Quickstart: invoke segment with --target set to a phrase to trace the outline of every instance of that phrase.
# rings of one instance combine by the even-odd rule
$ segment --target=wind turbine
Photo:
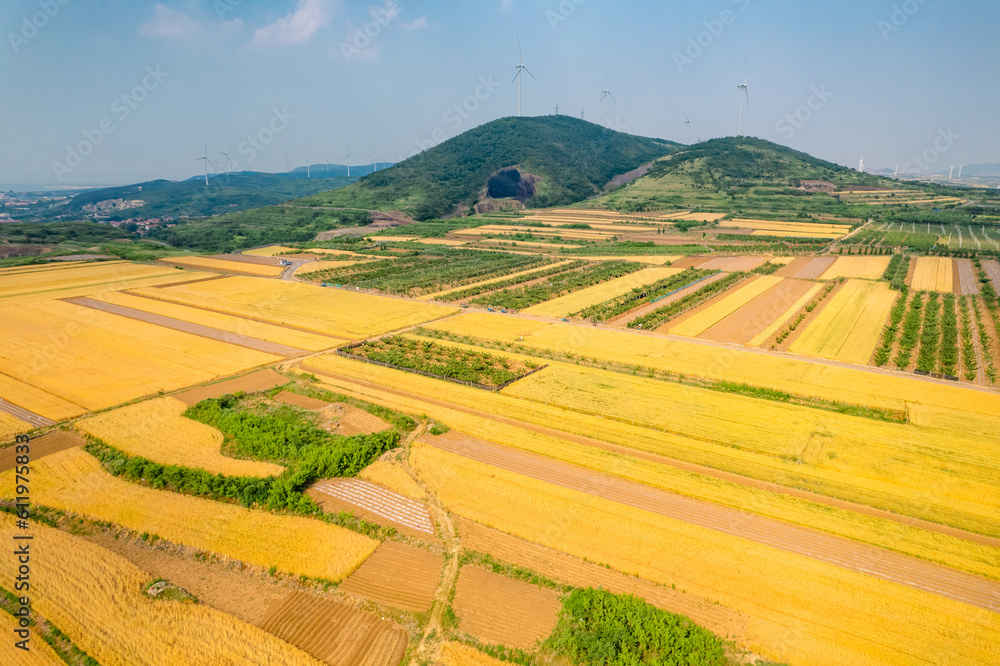
[[[964,168],[964,165],[961,165],[959,170],[959,174],[958,176],[960,180],[962,177],[962,172]]]
[[[950,168],[949,179],[949,181],[953,179],[954,171],[954,167],[953,164]]]
[[[898,177],[899,169],[899,164],[897,163],[894,175],[894,177]]]
[[[307,166],[307,179],[311,178],[311,165],[310,161],[306,158],[305,162]]]
[[[326,158],[326,173],[330,173],[329,172],[330,161],[329,158]]]
[[[350,177],[350,159],[354,157],[350,152],[349,148],[349,144],[345,144],[347,148],[347,152],[344,158],[346,162],[347,168],[347,177]]]
[[[207,151],[207,143],[205,147],[205,152],[204,156],[196,159],[196,161],[204,161],[205,169],[205,183],[208,187],[208,165],[211,160],[208,156]],[[214,165],[213,168],[214,171]]]
[[[739,113],[737,137],[741,136],[742,113],[743,109],[743,99],[746,97],[747,108],[749,108],[748,87],[747,78],[745,74],[744,84],[737,84],[739,100]]]
[[[286,168],[288,171],[288,173],[291,173],[290,160],[286,155]]]
[[[690,146],[690,130],[691,120],[689,116],[685,114],[686,119],[684,124],[686,125],[686,143]]]
[[[858,171],[860,173],[864,173],[864,162],[863,157],[860,159]]]
[[[521,78],[523,72],[527,72],[533,79],[537,80],[525,66],[523,60],[523,56],[518,36],[517,40],[519,52],[519,64],[516,65],[517,72],[512,82],[516,80],[518,84],[518,117],[521,117]]]
[[[608,75],[606,69],[606,88],[602,91],[603,93],[600,101],[604,102],[604,125],[607,129],[608,124],[607,119],[607,98],[610,97],[616,104],[616,101],[612,94],[610,90]]]
[[[231,165],[231,161],[228,153],[219,151],[218,154],[225,156],[227,161],[226,163],[227,169],[226,173],[228,177],[230,175]]]
[[[378,164],[377,157],[373,157],[373,171],[377,172],[378,170]]]

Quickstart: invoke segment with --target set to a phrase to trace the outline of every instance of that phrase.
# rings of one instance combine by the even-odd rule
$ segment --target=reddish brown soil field
[[[787,276],[802,279],[817,279],[836,261],[836,257],[817,257],[810,259],[808,263],[800,269],[795,274]]]
[[[982,265],[984,270],[990,278],[993,286],[997,293],[1000,294],[1000,262],[993,260],[982,260]]]
[[[462,568],[458,579],[453,607],[459,619],[459,629],[489,643],[498,643],[526,650],[532,650],[539,640],[549,635],[555,627],[561,607],[558,591],[542,588],[495,574],[474,566],[467,566]]]
[[[746,344],[769,326],[816,285],[812,281],[786,279],[755,298],[735,312],[704,332],[700,337],[722,342]]]
[[[491,555],[499,560],[530,569],[555,580],[579,587],[599,587],[616,594],[633,594],[662,609],[687,616],[697,623],[722,636],[739,637],[746,629],[737,612],[670,588],[611,570],[593,563],[589,563],[567,554],[514,537],[455,515],[453,519],[464,548]]]
[[[62,430],[56,430],[40,437],[30,439],[30,457],[33,462],[45,456],[70,448],[83,446],[87,442],[76,433]],[[16,464],[16,446],[12,445],[0,450],[0,471],[6,471],[14,468]]]
[[[288,391],[282,391],[274,396],[274,400],[287,404],[300,407],[305,409],[318,410],[325,408],[331,404],[327,402]]]
[[[402,627],[372,614],[325,598],[302,592],[291,592],[277,605],[261,623],[260,627],[332,666],[397,666],[405,654],[409,636]]]
[[[192,405],[209,398],[215,398],[240,391],[251,392],[262,391],[286,384],[291,380],[273,370],[267,369],[251,373],[241,377],[201,387],[173,395],[174,397],[188,405]]]
[[[774,273],[775,276],[789,278],[798,277],[798,273],[807,267],[814,257],[798,257]]]
[[[428,612],[433,601],[444,562],[441,555],[433,552],[387,540],[344,582],[339,586],[340,590],[409,611]]]
[[[736,257],[723,257],[711,259],[700,264],[696,267],[703,269],[710,269],[721,270],[731,272],[752,270],[766,262],[766,257],[742,256]]]

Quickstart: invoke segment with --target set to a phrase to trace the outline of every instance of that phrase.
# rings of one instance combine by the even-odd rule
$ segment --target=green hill
[[[646,175],[601,198],[597,202],[619,210],[688,209],[717,212],[807,212],[851,215],[846,204],[839,201],[836,193],[812,192],[798,188],[803,180],[826,181],[838,189],[848,189],[852,186],[897,189],[916,187],[912,184],[862,173],[765,140],[743,137],[728,137],[699,143],[658,160]]]
[[[570,204],[599,194],[612,178],[676,150],[680,144],[628,135],[568,116],[546,116],[529,118],[504,118],[477,127],[393,166],[365,177],[355,184],[336,191],[319,194],[294,202],[300,205],[404,211],[420,221],[457,213],[466,214],[488,189],[494,198],[519,198],[530,208]],[[517,171],[500,173],[508,167],[517,167]]]
[[[101,219],[120,220],[131,218],[148,219],[168,217],[204,217],[276,204],[292,199],[345,186],[358,180],[357,176],[348,177],[309,178],[297,173],[282,174],[243,172],[229,175],[223,174],[211,177],[207,185],[202,177],[181,181],[159,180],[125,186],[92,190],[76,196],[64,205],[47,211],[39,217],[40,221],[77,220],[97,214]],[[84,208],[120,199],[126,202],[140,200],[146,203],[139,207],[116,208],[106,205],[96,211]]]

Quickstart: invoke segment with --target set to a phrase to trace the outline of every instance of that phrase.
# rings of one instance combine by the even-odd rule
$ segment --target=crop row
[[[659,280],[651,284],[638,286],[625,294],[596,305],[591,306],[570,315],[602,322],[608,321],[637,307],[654,301],[671,293],[687,287],[695,282],[715,273],[715,271],[689,268],[679,274]]]
[[[975,352],[975,347],[972,338],[972,320],[967,296],[961,298],[962,348],[962,355],[965,378],[970,381],[975,380],[978,368],[979,367]]]
[[[441,290],[475,281],[486,280],[542,264],[546,260],[541,257],[484,251],[462,250],[451,250],[439,255],[424,255],[382,260],[359,266],[324,270],[305,275],[308,279],[340,283],[350,286],[374,289],[394,294],[421,293]]]
[[[911,299],[904,323],[899,349],[893,362],[899,370],[904,370],[909,366],[912,353],[919,341],[921,323],[924,304],[923,302],[924,292],[917,292]]]
[[[920,336],[920,346],[917,359],[916,370],[929,373],[936,370],[941,338],[940,329],[940,322],[941,304],[938,299],[939,295],[935,292],[931,292],[924,310],[923,327]]]
[[[523,283],[574,271],[586,265],[586,261],[578,260],[565,264],[557,265],[547,269],[526,274],[504,280],[495,281],[468,288],[458,292],[454,292],[447,295],[447,301],[458,301],[477,296],[483,293],[513,287]]]
[[[902,254],[896,254],[891,258],[882,278],[889,282],[891,287],[896,290],[901,290],[905,285],[905,280],[909,271],[910,257]]]
[[[635,319],[628,323],[628,328],[643,328],[649,330],[654,329],[684,312],[706,301],[723,292],[750,275],[745,272],[734,272],[723,278],[713,282],[682,298],[654,311]]]
[[[907,289],[904,285],[891,312],[889,321],[883,333],[881,346],[875,351],[874,362],[876,366],[883,367],[889,361],[894,343],[899,331],[899,328],[907,309]]]
[[[956,308],[956,298],[954,294],[946,294],[943,299],[943,310],[941,318],[941,329],[942,335],[939,356],[939,371],[943,374],[949,376],[956,376],[959,359],[958,339],[959,335]]]
[[[972,298],[972,306],[976,324],[979,334],[981,350],[983,361],[986,367],[986,373],[988,378],[991,383],[996,383],[997,377],[997,372],[993,364],[991,339],[982,317],[978,302]]]
[[[567,273],[560,273],[534,285],[509,288],[482,296],[471,301],[475,304],[508,309],[522,309],[551,299],[557,296],[635,272],[643,268],[643,264],[623,261],[609,261],[589,265],[579,270]]]

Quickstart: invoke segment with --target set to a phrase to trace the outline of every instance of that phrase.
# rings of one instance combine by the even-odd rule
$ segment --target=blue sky
[[[344,0],[5,0],[0,25],[0,88],[3,98],[0,132],[0,184],[93,185],[194,176],[207,142],[209,152],[228,151],[240,168],[278,172],[310,162],[343,161],[349,142],[354,163],[401,160],[419,149],[493,119],[517,114],[517,87],[514,83],[518,36],[532,77],[524,79],[523,115],[566,113],[603,123],[602,93],[606,73],[616,102],[608,105],[609,125],[625,132],[684,141],[688,114],[692,141],[736,134],[739,82],[749,79],[749,107],[744,108],[743,133],[773,140],[845,165],[893,168],[899,162],[915,170],[942,171],[953,165],[1000,161],[1000,66],[994,37],[1000,22],[1000,4],[994,0],[769,0],[708,0],[697,2],[569,0],[379,0],[371,3]]]

